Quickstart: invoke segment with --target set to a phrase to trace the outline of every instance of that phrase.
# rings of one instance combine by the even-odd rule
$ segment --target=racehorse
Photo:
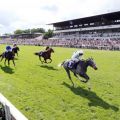
[[[62,66],[63,66],[67,73],[67,74],[73,85],[74,88],[74,84],[71,78],[70,71],[74,73],[74,76],[78,78],[80,80],[85,83],[87,83],[90,78],[89,77],[86,73],[87,71],[88,66],[89,66],[95,69],[96,71],[98,69],[95,63],[92,58],[88,58],[87,60],[81,60],[76,63],[73,68],[70,68],[68,67],[69,61],[63,61],[61,65]],[[81,80],[80,77],[84,78],[86,80]]]
[[[17,57],[18,55],[19,47],[16,47],[12,48],[12,50],[16,55],[17,53]]]
[[[54,50],[52,48],[48,48],[47,50],[34,53],[34,54],[39,56],[39,61],[40,59],[41,63],[45,62],[43,63],[51,63],[52,61],[51,57],[51,53],[54,53]],[[50,60],[51,61],[47,62],[48,58]],[[42,56],[44,60],[41,59]]]
[[[5,57],[5,62],[4,63],[6,66],[6,61],[8,61],[8,65],[10,65],[10,60],[12,60],[15,67],[15,64],[14,59],[15,55],[14,52],[10,51],[8,52],[4,52],[0,55],[1,59],[1,62]]]

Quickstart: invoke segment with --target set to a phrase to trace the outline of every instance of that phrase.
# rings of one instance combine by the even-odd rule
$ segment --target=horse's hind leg
[[[8,67],[10,64],[10,60],[8,60]]]
[[[70,71],[67,69],[65,69],[69,78],[71,81],[73,85],[74,88],[74,84],[72,80],[70,75]]]
[[[7,61],[6,57],[4,63],[6,66],[6,59]]]
[[[2,61],[4,57],[2,57],[0,61]]]
[[[50,59],[50,62],[49,63],[53,62],[52,61],[51,57]]]
[[[46,60],[48,60],[44,58],[44,63],[48,63],[47,62]]]

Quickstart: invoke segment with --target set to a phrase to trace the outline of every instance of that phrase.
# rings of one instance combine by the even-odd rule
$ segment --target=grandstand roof
[[[116,11],[118,12],[115,12],[103,14],[92,16],[81,18],[70,20],[58,22],[48,24],[48,25],[61,26],[69,26],[73,24],[75,25],[76,24],[90,23],[99,21],[104,19],[105,20],[120,20],[120,11]]]

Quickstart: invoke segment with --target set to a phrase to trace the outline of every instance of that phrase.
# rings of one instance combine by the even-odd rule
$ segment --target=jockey
[[[48,46],[44,49],[47,50],[49,49],[49,46]]]
[[[83,55],[83,50],[79,50],[79,51],[74,52],[71,58],[72,60],[77,62],[77,61],[81,60],[81,59]]]
[[[17,47],[17,44],[13,44],[13,48]]]
[[[68,65],[69,68],[72,68],[76,62],[77,63],[80,59],[81,60],[84,53],[83,50],[79,50],[75,52],[74,52]]]
[[[6,51],[4,52],[5,58],[8,52],[12,52],[12,50],[11,46],[6,46]]]

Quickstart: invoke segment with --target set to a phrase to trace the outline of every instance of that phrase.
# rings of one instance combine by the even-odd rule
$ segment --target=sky
[[[52,29],[52,26],[46,24],[57,22],[74,19],[85,17],[102,14],[112,12],[120,11],[120,0],[0,0],[0,34],[9,33],[13,33],[15,30],[20,29],[24,30],[25,29],[39,28],[50,29],[48,28]]]

